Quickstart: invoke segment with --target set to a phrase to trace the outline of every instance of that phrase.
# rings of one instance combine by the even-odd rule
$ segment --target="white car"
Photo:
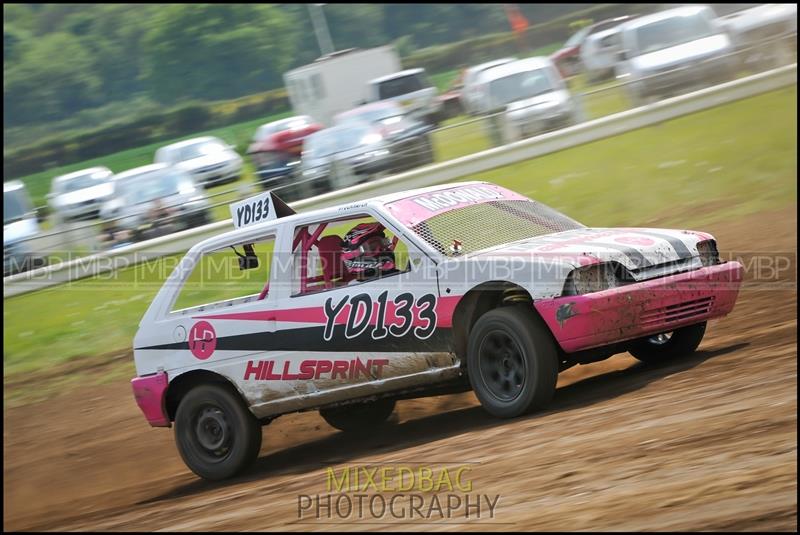
[[[469,68],[465,71],[462,82],[461,97],[462,106],[469,115],[476,115],[479,111],[479,106],[480,96],[484,86],[479,83],[481,74],[491,68],[513,62],[518,58],[510,57],[508,58],[503,58],[480,64]]]
[[[637,105],[646,102],[651,98],[659,98],[686,90],[699,85],[711,85],[730,80],[734,75],[737,62],[732,41],[709,6],[697,5],[675,8],[637,18],[620,26],[621,43],[620,60],[617,67],[617,77],[626,83],[625,87],[632,102]]]
[[[739,61],[744,65],[750,67],[776,67],[796,61],[797,51],[797,4],[734,4],[735,12],[725,14],[719,17],[719,22],[730,35],[739,54]],[[719,7],[715,5],[715,12],[720,12]]]
[[[481,79],[486,86],[481,107],[490,116],[486,122],[490,136],[495,144],[512,142],[536,134],[576,124],[582,117],[582,110],[567,88],[566,84],[551,60],[544,57],[533,57],[491,68],[484,73]]]
[[[94,167],[55,177],[52,182],[50,191],[47,195],[50,211],[56,224],[76,220],[97,218],[103,204],[110,199],[113,193],[113,187],[111,183],[113,173],[107,167]]]
[[[18,180],[4,181],[3,226],[3,254],[4,276],[10,275],[39,267],[46,263],[46,257],[36,251],[36,246],[33,239],[39,234],[39,226],[36,211],[32,205],[24,184]]]
[[[431,84],[422,68],[415,68],[402,71],[370,80],[368,84],[368,102],[394,101],[400,104],[411,118],[421,120],[430,124],[438,124],[438,118],[441,108],[441,104],[437,99],[437,89]]]
[[[191,139],[168,145],[157,150],[154,159],[155,163],[162,163],[177,167],[193,175],[195,181],[205,186],[231,182],[238,180],[242,174],[243,159],[232,147],[218,138],[210,136]]]
[[[132,344],[137,376],[132,381],[134,397],[151,426],[174,427],[178,451],[189,468],[203,478],[216,480],[234,476],[259,456],[263,426],[282,414],[316,409],[331,426],[344,431],[376,431],[392,413],[396,400],[473,390],[487,413],[509,419],[546,406],[555,393],[558,373],[574,365],[595,362],[627,350],[644,362],[664,362],[691,353],[700,345],[708,320],[729,314],[735,304],[744,269],[740,263],[720,261],[714,238],[705,232],[642,228],[587,228],[567,216],[513,191],[485,182],[468,182],[417,189],[296,214],[270,191],[230,206],[235,229],[195,244],[177,265],[144,314]]]
[[[579,54],[587,82],[592,84],[615,76],[618,59],[618,54],[621,48],[619,30],[617,26],[589,35],[584,41]]]
[[[100,213],[104,223],[103,231],[114,242],[118,233],[126,236],[125,241],[137,241],[180,230],[201,226],[211,222],[210,206],[203,189],[190,174],[178,167],[174,167],[163,164],[152,164],[135,168],[113,176],[112,183],[114,190],[112,197],[103,206]]]

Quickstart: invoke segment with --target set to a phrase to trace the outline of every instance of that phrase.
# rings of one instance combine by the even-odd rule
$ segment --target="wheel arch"
[[[174,421],[178,406],[183,397],[194,387],[205,384],[211,384],[222,385],[238,396],[244,404],[247,409],[250,410],[249,406],[244,395],[232,380],[221,374],[209,370],[201,369],[186,372],[177,376],[171,380],[167,389],[165,397],[165,408],[170,421]]]
[[[532,305],[533,299],[529,290],[517,284],[506,281],[490,281],[479,284],[471,289],[459,300],[454,311],[452,320],[453,340],[453,347],[457,356],[461,359],[462,363],[466,363],[467,346],[471,329],[482,315],[489,311],[502,306],[510,306],[516,304],[525,303],[529,304],[532,313],[538,315],[538,313]]]

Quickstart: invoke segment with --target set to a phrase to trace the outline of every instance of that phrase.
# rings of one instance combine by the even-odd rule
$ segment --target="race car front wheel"
[[[180,402],[175,416],[175,434],[178,450],[186,465],[197,475],[208,480],[221,480],[234,476],[255,460],[260,450],[262,437],[261,426],[258,421],[231,389],[216,385],[200,385],[189,391]]]
[[[469,335],[467,363],[469,379],[475,393],[485,410],[496,417],[511,418],[544,407],[553,397],[557,381],[558,361],[553,341],[547,328],[529,305],[519,305],[492,310],[479,318]]]
[[[707,323],[702,323],[685,327],[668,332],[634,341],[629,348],[629,353],[639,360],[646,363],[654,363],[666,361],[673,358],[693,353],[699,345],[704,335]]]
[[[347,432],[355,432],[370,429],[386,421],[392,413],[395,407],[395,399],[381,399],[375,401],[331,408],[320,409],[320,414],[327,423],[337,429]]]

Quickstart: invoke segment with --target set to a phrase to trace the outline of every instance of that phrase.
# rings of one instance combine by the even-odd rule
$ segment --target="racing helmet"
[[[395,269],[395,258],[390,241],[384,234],[385,227],[379,223],[361,223],[353,228],[344,236],[342,258],[345,266],[351,274],[357,277],[370,277]]]

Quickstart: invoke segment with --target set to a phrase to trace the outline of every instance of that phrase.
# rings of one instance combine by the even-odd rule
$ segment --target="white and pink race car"
[[[194,245],[173,271],[144,315],[133,344],[137,375],[132,381],[135,398],[151,426],[175,427],[176,444],[184,461],[198,476],[214,480],[234,476],[259,455],[263,426],[281,414],[316,409],[329,424],[344,431],[371,429],[390,417],[396,400],[472,390],[489,414],[510,418],[545,406],[554,395],[558,373],[573,365],[598,361],[626,351],[644,362],[661,361],[693,352],[701,342],[708,320],[731,313],[743,278],[741,263],[720,261],[714,237],[704,232],[637,228],[589,228],[540,203],[489,182],[467,182],[420,189],[297,214],[271,192],[231,205],[235,229]]]

